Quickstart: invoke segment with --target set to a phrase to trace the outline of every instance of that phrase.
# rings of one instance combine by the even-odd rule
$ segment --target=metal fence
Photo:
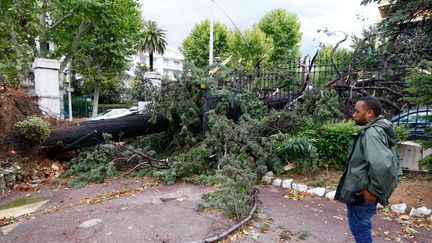
[[[406,50],[402,52],[385,52],[376,49],[360,52],[337,54],[332,58],[328,55],[318,53],[314,56],[309,56],[302,58],[290,58],[284,63],[263,65],[252,70],[235,70],[226,82],[235,92],[255,92],[258,97],[264,101],[279,101],[281,105],[275,108],[282,108],[287,104],[297,98],[302,94],[324,89],[335,89],[347,108],[344,112],[348,115],[351,111],[349,107],[353,107],[356,98],[366,95],[373,95],[379,98],[384,108],[386,117],[397,125],[406,125],[411,133],[416,135],[411,138],[422,138],[425,128],[432,127],[432,122],[428,117],[432,115],[432,105],[418,106],[409,102],[405,98],[411,94],[405,92],[406,84],[406,77],[411,69],[417,66],[420,60],[424,57],[424,53],[431,53],[427,50]],[[212,109],[217,103],[217,98],[209,96],[204,110]]]

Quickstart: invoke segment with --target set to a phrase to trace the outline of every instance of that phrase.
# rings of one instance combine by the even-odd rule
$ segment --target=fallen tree
[[[103,133],[111,134],[114,140],[124,139],[163,131],[167,130],[169,123],[161,114],[155,116],[154,122],[151,121],[153,117],[153,113],[147,113],[145,114],[133,114],[115,119],[88,121],[80,123],[79,126],[62,128],[52,131],[51,135],[44,145],[49,146],[57,146],[62,145],[64,149],[68,149],[94,146],[104,142]]]

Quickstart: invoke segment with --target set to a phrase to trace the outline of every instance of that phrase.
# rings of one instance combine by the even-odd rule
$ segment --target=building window
[[[164,59],[164,67],[168,67],[169,65],[169,60],[168,59]]]

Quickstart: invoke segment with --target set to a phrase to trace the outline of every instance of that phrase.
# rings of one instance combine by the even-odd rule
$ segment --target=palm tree
[[[139,50],[142,52],[146,52],[146,50],[149,54],[150,66],[150,70],[153,71],[153,53],[156,52],[162,54],[163,54],[166,48],[167,43],[166,38],[166,34],[164,30],[159,28],[156,22],[154,21],[145,21],[142,36],[143,37],[139,45]]]

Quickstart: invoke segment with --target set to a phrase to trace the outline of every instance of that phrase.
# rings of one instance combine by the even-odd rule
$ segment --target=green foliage
[[[273,134],[281,133],[294,135],[301,130],[303,125],[307,120],[307,118],[299,115],[294,112],[280,111],[271,111],[267,113],[260,116],[258,120],[253,120],[249,122],[252,124],[257,123],[251,127],[254,130],[259,130],[259,133],[263,136],[269,136]]]
[[[143,136],[137,137],[127,143],[129,146],[140,149],[140,151],[150,156],[157,159],[163,159],[172,156],[175,151],[175,147],[170,147],[171,138],[167,132],[162,132],[160,133],[156,133]]]
[[[108,178],[113,178],[119,175],[119,173],[115,167],[115,165],[113,161],[114,155],[109,145],[104,144],[91,149],[85,150],[79,153],[77,157],[73,158],[69,163],[68,169],[64,175],[66,177],[74,177],[68,183],[69,186],[82,186],[89,183],[100,183],[104,182]]]
[[[252,69],[250,68],[255,68],[259,60],[263,58],[264,56],[269,54],[273,46],[273,42],[272,38],[267,37],[265,33],[260,29],[258,25],[254,25],[251,29],[247,28],[244,32],[244,37],[248,43],[247,44],[241,35],[237,30],[233,30],[229,36],[229,40],[228,42],[230,53],[233,54],[233,64],[236,65],[240,63],[242,67]],[[263,59],[266,61],[268,59]]]
[[[269,137],[273,141],[269,141],[270,147],[276,147],[276,151],[277,155],[283,158],[286,162],[295,164],[295,167],[298,172],[303,174],[305,173],[314,171],[318,169],[318,151],[314,144],[316,140],[303,135],[305,134],[300,134],[292,136],[285,134],[276,134]]]
[[[30,117],[24,121],[20,121],[16,123],[16,126],[19,127],[21,135],[22,135],[26,138],[34,142],[41,144],[50,136],[50,128],[49,123],[40,118],[36,117]]]
[[[430,40],[432,33],[432,18],[430,18],[432,3],[431,1],[419,0],[401,1],[391,0],[387,10],[387,16],[379,25],[379,29],[383,35],[384,38],[397,45],[402,43],[402,49],[404,44],[405,45],[419,49],[423,48],[426,49],[422,55],[430,55],[432,46]],[[362,0],[361,4],[365,5],[374,2],[379,2],[379,0]],[[412,33],[414,32],[418,32],[414,35]]]
[[[190,149],[188,152],[178,155],[171,164],[171,168],[167,170],[159,171],[154,171],[153,176],[167,184],[173,184],[178,178],[185,177],[193,177],[196,175],[208,175],[208,173],[213,173],[211,168],[214,167],[214,161],[213,164],[210,158],[213,153],[213,149],[203,143]]]
[[[200,83],[204,83],[208,85],[212,81],[207,79],[203,71],[194,67],[193,65],[185,64],[182,75],[182,77],[177,83],[169,83],[156,93],[149,99],[152,103],[151,111],[160,112],[170,121],[170,126],[168,131],[172,137],[172,143],[178,148],[190,147],[196,144],[202,137],[202,121],[204,98],[205,91],[199,88]]]
[[[377,25],[371,25],[362,30],[361,36],[353,36],[351,46],[356,49],[358,53],[359,63],[369,63],[372,61],[369,59],[379,59],[376,55],[379,50],[382,46],[384,41],[382,37],[380,36],[379,31]],[[366,57],[369,60],[365,60]]]
[[[258,179],[258,176],[255,170],[254,171],[255,166],[252,158],[248,158],[243,154],[231,154],[222,158],[222,163],[226,163],[220,171],[218,171],[219,181],[222,185],[221,190],[215,192],[207,195],[205,197],[209,203],[210,207],[219,208],[223,209],[225,213],[228,217],[233,217],[236,219],[240,219],[248,214],[253,204],[254,185]]]
[[[404,90],[411,94],[404,99],[408,101],[420,105],[432,104],[432,60],[424,60],[419,63],[417,67],[410,70],[408,76],[406,76],[407,88]]]
[[[396,133],[400,140],[401,141],[405,141],[407,140],[410,133],[408,130],[408,127],[403,125],[398,125],[400,126],[394,126]]]
[[[198,183],[207,183],[221,185],[221,190],[206,196],[206,200],[211,207],[215,207],[224,210],[227,216],[239,219],[247,213],[253,200],[252,197],[255,182],[261,178],[267,170],[267,165],[275,167],[277,163],[281,169],[280,161],[276,156],[266,151],[260,139],[254,137],[260,129],[251,129],[255,123],[245,122],[241,125],[237,124],[231,120],[227,119],[225,115],[219,115],[214,111],[210,111],[209,116],[209,131],[207,137],[203,141],[189,149],[189,150],[178,155],[170,161],[171,168],[167,170],[153,172],[152,175],[168,184],[174,183],[177,178],[182,178],[186,181]]]
[[[321,151],[319,146],[320,132],[317,127],[326,121],[334,119],[335,113],[316,111],[312,108],[326,109],[325,103],[334,110],[334,93],[320,93],[315,97],[305,97],[303,102],[307,104],[309,109],[289,111],[270,111],[264,108],[254,92],[237,94],[227,82],[232,74],[231,69],[223,68],[213,77],[209,77],[207,72],[190,64],[186,64],[183,71],[175,83],[164,83],[162,88],[149,95],[151,110],[166,117],[171,125],[166,132],[144,136],[125,144],[153,158],[168,158],[170,168],[161,170],[149,167],[145,167],[135,175],[150,175],[170,185],[179,179],[200,184],[204,183],[218,186],[218,190],[205,196],[207,206],[222,209],[227,216],[239,219],[248,213],[252,205],[255,185],[267,171],[271,170],[278,174],[287,163],[295,163],[299,172],[304,173],[315,170],[320,164]],[[111,154],[88,152],[72,163],[73,170],[85,173],[85,178],[93,178],[92,181],[97,181],[104,177],[100,167],[105,168],[111,164],[95,162],[93,167],[88,165],[89,157],[106,156],[99,160],[111,161]],[[206,114],[208,122],[207,132],[204,137],[202,132],[204,99],[205,95],[220,97],[218,104]],[[233,109],[240,110],[233,119],[227,119],[227,112]],[[318,123],[301,125],[312,117],[316,119]],[[136,158],[129,160],[130,167],[140,162]],[[200,89],[200,84],[205,84],[206,90]],[[123,155],[132,156],[128,151]],[[79,182],[77,177],[72,183]]]
[[[417,67],[412,69],[409,74],[406,78],[407,82],[407,87],[405,90],[411,95],[405,98],[408,102],[412,102],[418,105],[432,105],[432,61],[428,60],[422,60]],[[422,143],[423,147],[428,148],[432,147],[432,141],[423,141]],[[432,136],[432,128],[426,127],[424,131],[425,135]],[[424,118],[428,121],[432,121],[432,115],[429,115]]]
[[[347,154],[348,142],[353,133],[360,131],[361,127],[354,124],[354,122],[350,121],[351,122],[328,123],[319,128],[316,134],[316,145],[318,149],[320,156],[320,164],[326,167],[332,165],[336,168],[339,169],[343,168],[346,158]]]
[[[164,53],[167,45],[166,34],[164,30],[160,29],[155,21],[145,21],[143,27],[142,36],[139,44],[139,48],[141,52],[148,52],[150,60],[150,70],[153,71],[153,54],[154,52],[162,54]]]
[[[432,172],[432,154],[430,155],[429,155],[422,159],[418,162],[419,164],[420,169],[425,170],[429,172]]]
[[[143,65],[138,65],[135,69],[135,77],[131,82],[130,92],[133,100],[138,101],[147,101],[151,98],[150,97],[154,96],[157,92],[158,87],[157,87],[152,83],[150,79],[146,79],[144,78],[144,74],[150,70],[147,66]]]
[[[0,4],[0,78],[8,84],[18,85],[21,81],[34,79],[30,64],[36,57],[61,59],[59,58],[64,57],[60,67],[60,74],[74,56],[74,60],[79,59],[75,54],[78,49],[97,49],[102,47],[98,44],[94,45],[92,41],[98,38],[108,40],[102,48],[106,49],[121,48],[125,45],[129,45],[134,36],[130,30],[135,29],[138,34],[141,21],[138,1],[130,0],[86,1],[61,1],[57,0],[49,1],[30,0],[22,1],[12,1],[2,0]],[[119,34],[124,34],[120,43],[116,41]],[[52,45],[56,46],[54,51],[47,49]]]
[[[299,52],[299,45],[301,38],[300,23],[296,15],[287,12],[283,9],[274,9],[260,20],[259,24],[255,24],[251,27],[244,30],[242,36],[237,29],[230,30],[224,25],[216,21],[214,24],[214,55],[215,59],[223,60],[232,54],[234,59],[228,65],[232,67],[240,65],[245,68],[255,68],[258,63],[278,62],[287,60],[289,56],[298,56]],[[210,23],[208,19],[195,25],[190,34],[187,38],[183,40],[181,49],[185,57],[185,61],[190,62],[197,66],[202,68],[208,66],[209,62],[209,43]]]
[[[343,119],[344,115],[340,112],[339,107],[339,98],[335,90],[321,90],[316,93],[304,95],[303,102],[301,103],[299,102],[294,104],[294,109],[297,114],[301,116],[311,117],[315,122],[324,123],[330,121],[336,122]]]
[[[187,38],[183,40],[181,50],[184,56],[184,61],[192,63],[196,66],[201,68],[205,67],[209,65],[209,45],[210,21],[207,19],[195,25]],[[215,20],[214,25],[214,57],[218,57],[222,59],[228,57],[228,40],[229,32],[227,27],[223,24]]]
[[[324,89],[327,84],[336,79],[336,72],[334,67],[329,65],[331,62],[331,53],[334,47],[325,45],[320,48],[320,49],[315,59],[314,65],[314,69],[311,80],[311,85],[319,89]],[[334,54],[334,60],[338,65],[339,71],[348,71],[349,65],[352,59],[352,53],[347,49],[338,47]]]
[[[72,69],[83,77],[84,84],[87,92],[93,92],[93,116],[97,115],[99,96],[102,91],[110,89],[118,91],[121,87],[124,73],[129,67],[129,63],[128,56],[136,53],[136,45],[139,36],[141,25],[141,16],[138,7],[139,5],[133,0],[112,0],[99,5],[98,10],[101,16],[97,20],[93,22],[91,31],[81,39],[82,46],[76,53],[72,62]]]
[[[273,50],[270,57],[271,62],[278,62],[287,60],[289,56],[297,57],[299,53],[299,44],[301,39],[300,22],[295,14],[290,13],[283,9],[274,9],[259,20],[259,25],[260,29],[268,36],[273,40]]]
[[[16,87],[23,81],[31,77],[28,72],[31,68],[31,59],[34,54],[31,44],[28,40],[28,35],[36,35],[38,27],[37,24],[38,18],[37,11],[39,10],[38,1],[34,0],[26,1],[13,1],[1,0],[0,5],[0,81],[6,84],[7,86]]]

